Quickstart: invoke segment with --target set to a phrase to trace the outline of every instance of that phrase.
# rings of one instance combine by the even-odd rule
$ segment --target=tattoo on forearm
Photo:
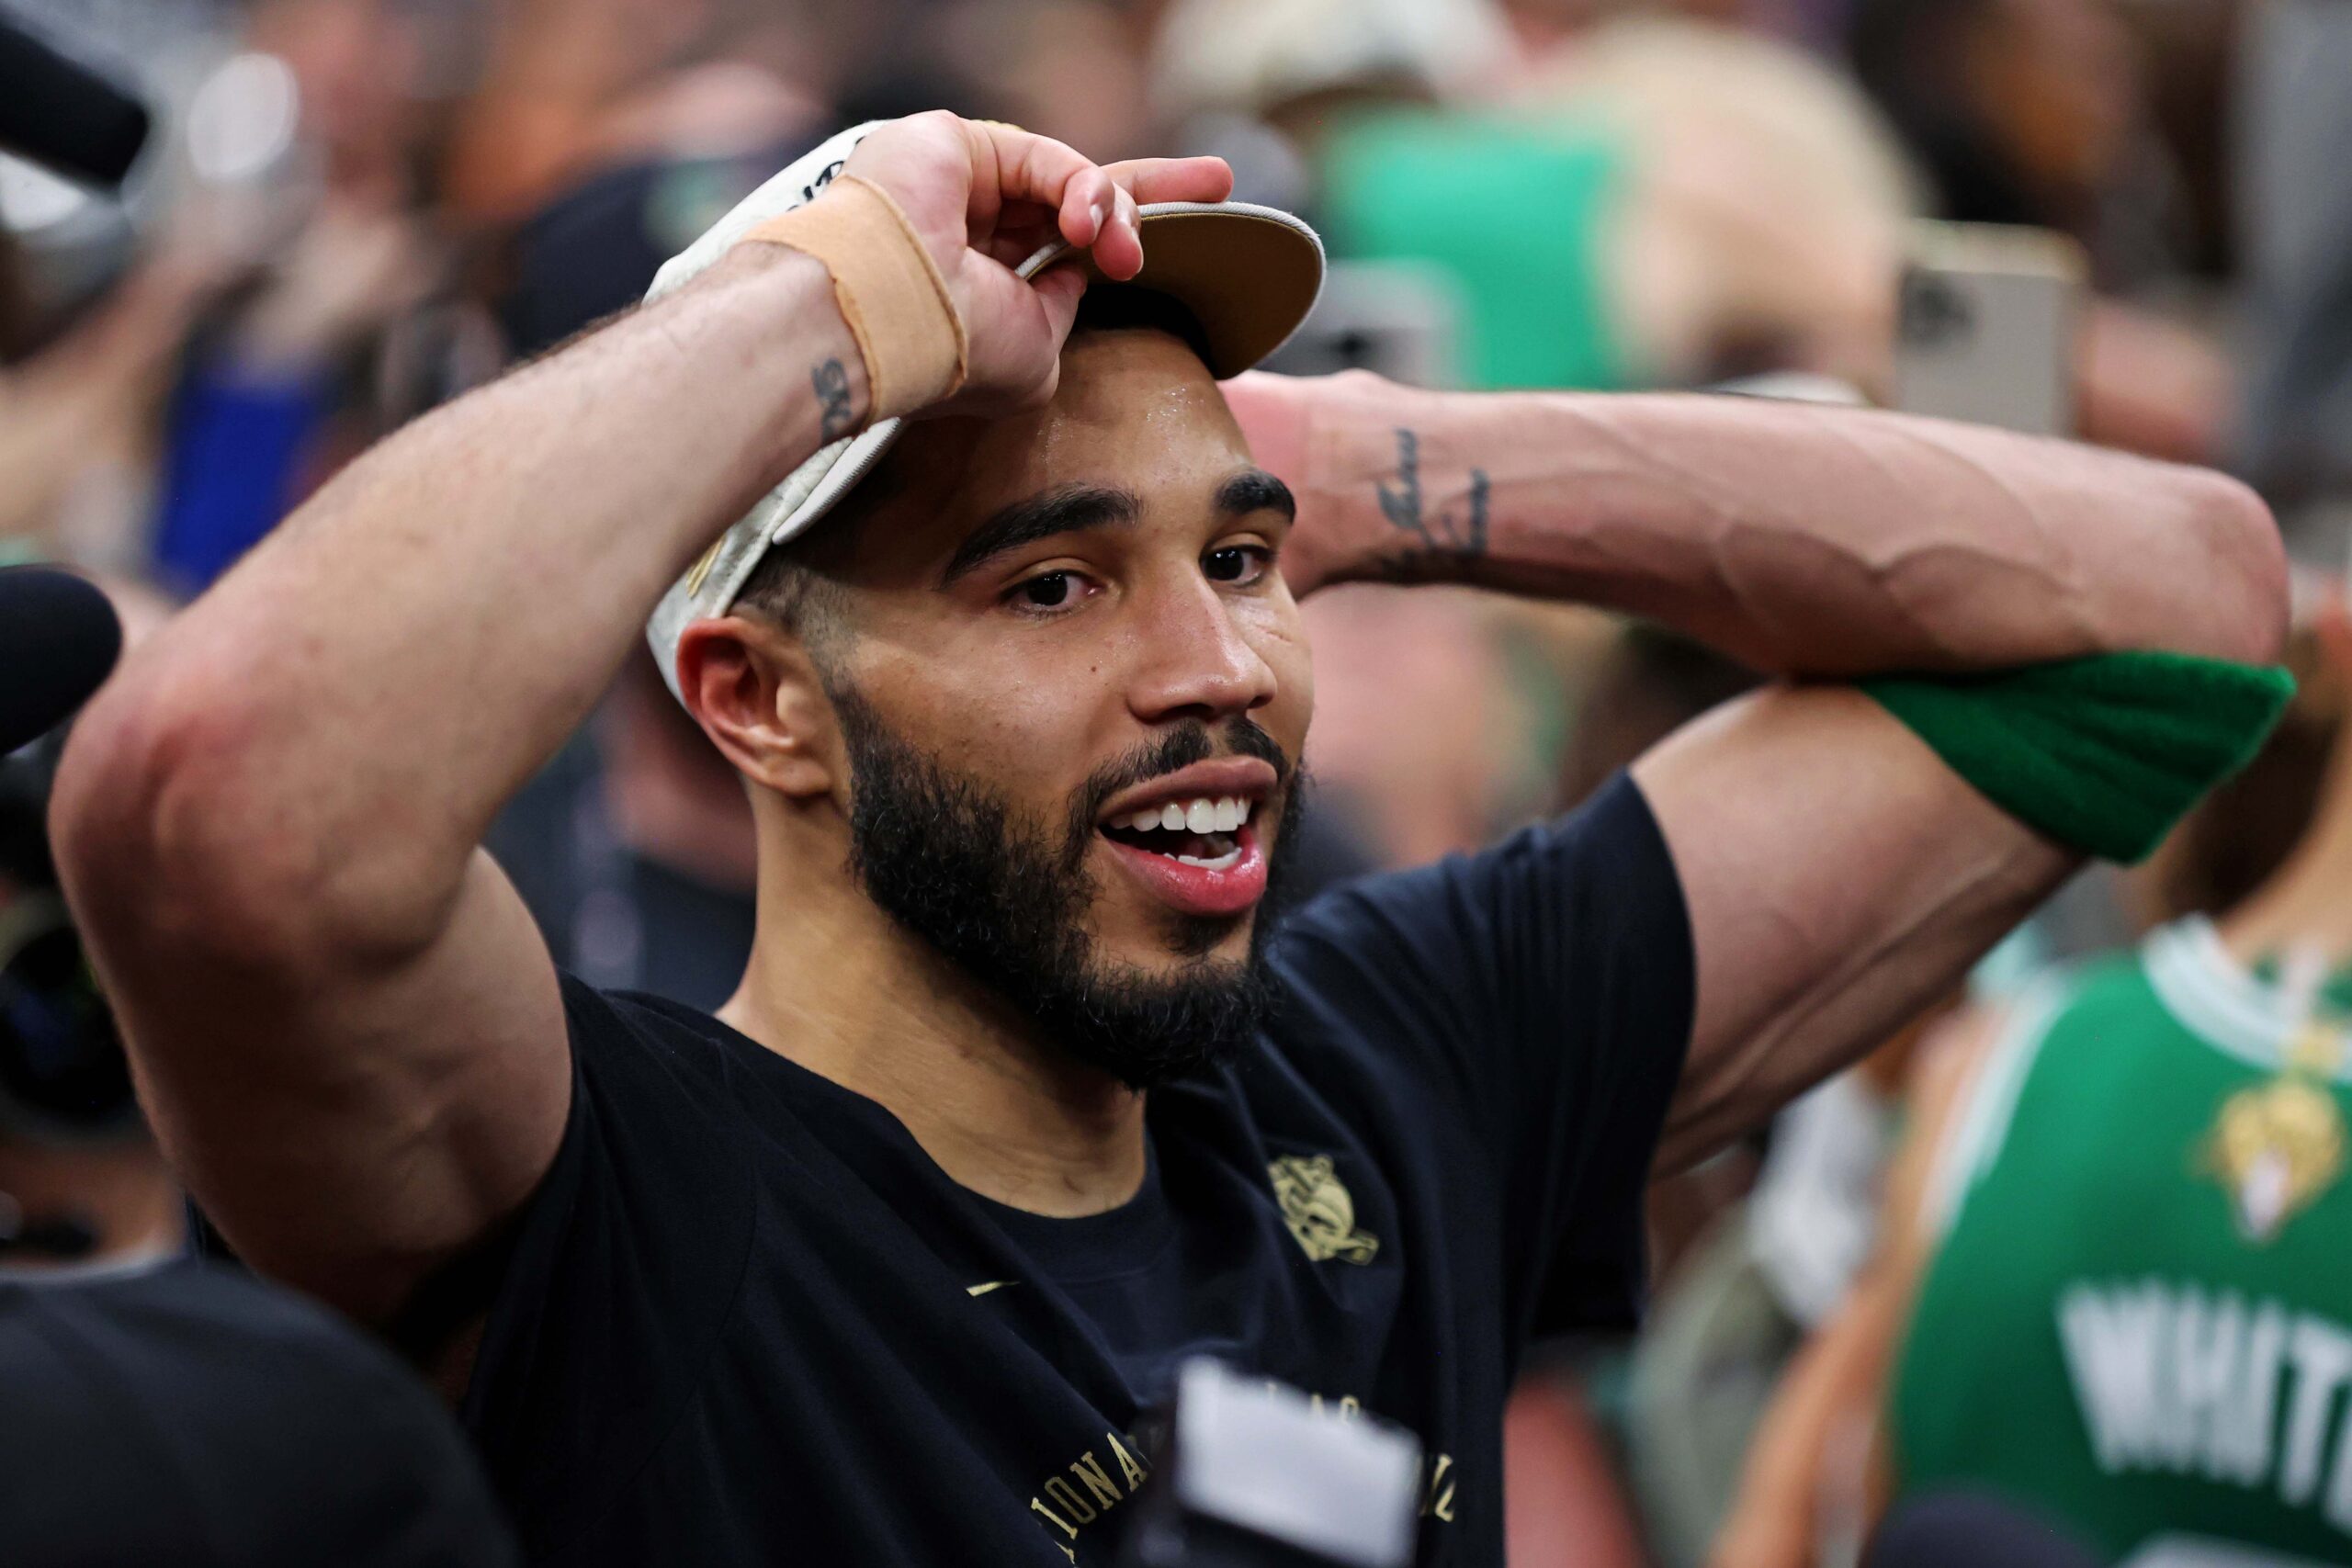
[[[1427,574],[1431,567],[1458,570],[1487,555],[1490,508],[1490,480],[1484,468],[1472,468],[1468,477],[1467,515],[1458,518],[1451,510],[1441,510],[1433,518],[1426,515],[1420,476],[1419,436],[1410,428],[1396,429],[1398,472],[1395,482],[1374,481],[1382,514],[1403,539],[1396,548],[1380,552],[1375,562],[1384,574],[1397,578]]]
[[[1383,513],[1393,526],[1409,533],[1425,546],[1430,543],[1422,520],[1422,499],[1419,484],[1418,436],[1411,429],[1399,428],[1395,432],[1398,448],[1398,483],[1394,491],[1385,483],[1374,481]]]
[[[812,385],[820,405],[820,437],[829,443],[849,434],[854,425],[855,418],[847,375],[840,358],[828,358],[812,371]]]

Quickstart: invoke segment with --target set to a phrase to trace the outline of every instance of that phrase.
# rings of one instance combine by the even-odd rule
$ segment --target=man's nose
[[[1145,626],[1137,645],[1138,667],[1130,686],[1130,705],[1136,717],[1151,724],[1186,717],[1213,721],[1261,707],[1272,699],[1277,686],[1273,671],[1251,643],[1227,601],[1209,581],[1198,576],[1152,595],[1144,607]]]

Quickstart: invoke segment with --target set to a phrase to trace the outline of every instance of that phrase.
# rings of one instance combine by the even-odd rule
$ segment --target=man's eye
[[[1247,585],[1257,581],[1264,574],[1269,552],[1261,547],[1233,546],[1212,550],[1204,559],[1204,570],[1213,581]]]
[[[1076,590],[1071,572],[1055,571],[1039,575],[1018,585],[1013,592],[1018,603],[1030,607],[1049,609],[1061,607],[1069,602]]]

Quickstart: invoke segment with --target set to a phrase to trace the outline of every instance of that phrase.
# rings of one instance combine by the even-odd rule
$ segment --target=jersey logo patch
[[[2346,1131],[2335,1100],[2320,1076],[2321,1056],[2307,1047],[2290,1055],[2289,1066],[2277,1077],[2233,1092],[2224,1102],[2206,1143],[2205,1164],[2228,1190],[2239,1232],[2249,1241],[2265,1244],[2337,1180],[2345,1166]]]
[[[1379,1247],[1378,1239],[1356,1228],[1351,1195],[1335,1174],[1330,1155],[1283,1156],[1268,1167],[1275,1195],[1289,1230],[1310,1259],[1318,1262],[1334,1258],[1359,1265],[1370,1264]]]

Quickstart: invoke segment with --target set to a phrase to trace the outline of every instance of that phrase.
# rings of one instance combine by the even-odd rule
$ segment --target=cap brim
[[[1138,211],[1146,261],[1139,272],[1124,283],[1168,295],[1185,306],[1202,325],[1211,352],[1210,370],[1221,380],[1250,369],[1283,344],[1305,320],[1319,295],[1325,269],[1324,250],[1313,231],[1299,219],[1276,209],[1227,201],[1220,204],[1166,203],[1146,206]],[[1025,278],[1059,265],[1080,267],[1091,282],[1105,280],[1091,252],[1075,254],[1068,244],[1056,244],[1031,257],[1018,271]]]

